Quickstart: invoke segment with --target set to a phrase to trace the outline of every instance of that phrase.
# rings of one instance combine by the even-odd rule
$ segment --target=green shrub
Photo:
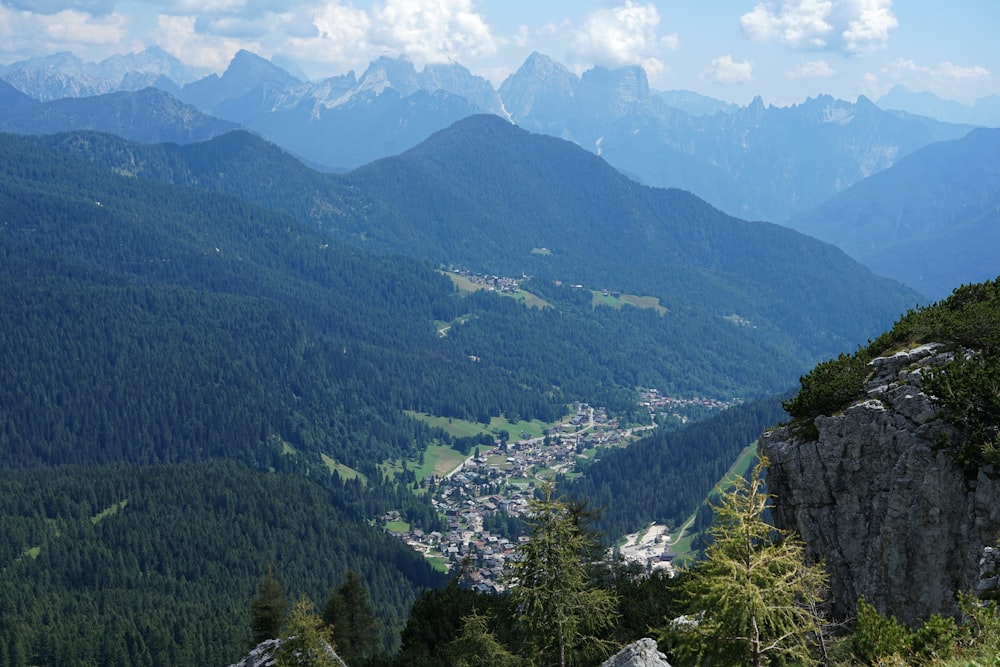
[[[863,393],[864,383],[869,371],[867,365],[871,357],[863,348],[853,355],[841,354],[836,358],[819,364],[805,376],[800,379],[801,388],[796,396],[782,404],[785,409],[794,419],[811,419],[823,414],[830,414],[841,409]]]
[[[894,618],[881,615],[876,609],[861,598],[858,603],[856,620],[851,638],[852,652],[855,658],[867,665],[877,665],[891,663],[893,657],[900,658],[910,653],[912,639],[909,630]]]

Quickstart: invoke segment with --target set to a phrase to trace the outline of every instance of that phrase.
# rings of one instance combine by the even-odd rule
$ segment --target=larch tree
[[[710,531],[713,542],[706,550],[704,559],[687,574],[684,588],[688,602],[688,623],[673,623],[677,657],[701,665],[716,665],[815,664],[814,645],[822,631],[823,619],[816,609],[827,593],[827,576],[821,564],[806,563],[804,544],[792,533],[775,529],[766,522],[765,514],[770,498],[764,488],[763,473],[768,461],[762,457],[749,479],[733,478],[731,488],[721,496]]]
[[[524,630],[533,664],[565,666],[575,664],[591,664],[596,655],[606,652],[608,645],[598,634],[613,625],[617,614],[616,598],[612,592],[593,585],[590,570],[596,556],[601,550],[595,536],[582,525],[585,515],[581,508],[553,498],[554,486],[547,484],[542,487],[544,498],[531,500],[526,520],[531,534],[528,540],[518,546],[515,558],[510,563],[505,580],[510,589],[519,622]]]
[[[288,619],[287,630],[274,655],[276,667],[345,667],[345,664],[332,647],[329,629],[325,627],[321,618],[314,613],[313,603],[304,595],[294,604]]]

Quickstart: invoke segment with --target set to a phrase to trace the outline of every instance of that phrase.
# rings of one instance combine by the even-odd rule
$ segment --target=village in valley
[[[480,447],[452,470],[439,476],[431,475],[423,483],[432,495],[433,506],[446,522],[445,530],[425,532],[417,529],[389,530],[396,536],[424,555],[453,572],[460,571],[465,582],[481,591],[503,591],[502,574],[504,564],[524,537],[509,538],[489,529],[497,516],[522,517],[528,510],[529,502],[538,484],[559,474],[571,474],[578,462],[592,457],[603,448],[625,446],[644,432],[655,427],[659,414],[682,421],[684,408],[719,410],[732,405],[709,399],[680,399],[662,396],[654,389],[640,391],[641,402],[650,410],[650,422],[646,426],[619,428],[604,409],[578,403],[572,416],[558,426],[547,429],[543,437],[523,437],[509,442],[501,440],[492,447]],[[661,568],[672,571],[671,541],[666,527],[653,524],[640,534],[630,535],[616,549],[622,558],[650,571]],[[384,525],[397,527],[401,525],[399,513],[391,512],[380,518]]]
[[[466,583],[483,591],[501,591],[503,564],[512,555],[522,537],[508,537],[499,533],[505,519],[524,517],[538,484],[561,474],[572,475],[578,463],[594,458],[603,448],[625,446],[658,425],[680,425],[734,405],[736,400],[725,402],[714,399],[669,397],[652,388],[638,389],[638,402],[648,410],[649,420],[645,426],[623,428],[609,418],[605,409],[578,403],[568,418],[545,429],[540,437],[523,432],[516,440],[500,433],[492,446],[478,446],[469,456],[447,471],[437,470],[419,482],[431,494],[433,507],[445,521],[445,530],[424,532],[405,523],[396,511],[378,518],[388,531],[449,572],[460,571]],[[653,524],[641,533],[628,536],[615,548],[622,558],[650,571],[661,568],[672,571],[673,552],[667,527]],[[484,289],[510,296],[525,296],[520,283],[529,279],[477,274],[466,271],[445,270],[459,290],[469,292]],[[613,297],[638,307],[651,307],[666,313],[657,300],[597,290],[594,299]],[[532,295],[530,304],[541,307],[545,303]],[[439,332],[444,337],[450,327],[446,325]],[[570,285],[574,289],[584,289],[582,285]]]

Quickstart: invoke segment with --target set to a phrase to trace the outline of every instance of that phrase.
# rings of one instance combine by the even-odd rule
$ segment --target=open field
[[[343,480],[360,479],[362,483],[367,484],[368,480],[366,476],[358,471],[343,464],[337,462],[336,460],[324,453],[321,453],[321,457],[331,475],[336,471]]]
[[[490,424],[485,426],[479,422],[441,417],[411,411],[407,411],[408,415],[431,426],[440,428],[453,437],[473,437],[484,433],[496,436],[503,430],[508,432],[512,440],[528,437],[534,438],[543,437],[545,429],[549,428],[551,425],[538,420],[511,422],[501,416],[492,418]],[[528,435],[522,437],[522,433]]]
[[[551,304],[545,300],[523,289],[516,292],[506,292],[504,291],[496,292],[502,296],[521,301],[527,306],[541,309],[546,308],[552,308]],[[485,289],[491,289],[490,285],[478,283],[465,276],[448,271],[442,272],[449,277],[458,289],[460,293],[466,294]]]
[[[601,305],[612,307],[618,309],[627,304],[640,308],[652,309],[657,311],[661,315],[667,313],[667,308],[661,304],[658,297],[650,296],[640,296],[625,294],[621,294],[616,296],[597,290],[592,290],[593,299],[592,304],[596,306]]]

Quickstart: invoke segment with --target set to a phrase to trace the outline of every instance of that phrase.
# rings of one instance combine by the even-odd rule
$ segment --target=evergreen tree
[[[530,539],[519,546],[507,576],[519,620],[525,633],[533,660],[543,665],[558,665],[579,664],[583,661],[593,662],[594,655],[608,648],[597,633],[614,625],[616,613],[616,598],[612,592],[592,585],[589,569],[600,546],[594,535],[583,527],[584,513],[582,509],[553,498],[554,485],[543,485],[544,499],[532,499],[527,522],[530,529]]]
[[[520,667],[523,661],[501,644],[489,629],[487,617],[474,612],[463,619],[461,634],[448,645],[448,652],[455,667]]]
[[[368,591],[364,584],[355,571],[350,569],[340,587],[330,594],[324,607],[323,620],[331,630],[334,644],[338,652],[345,661],[352,663],[357,659],[369,657],[375,650],[379,634],[378,625],[371,607]]]
[[[344,667],[344,663],[338,657],[332,647],[328,629],[324,627],[322,619],[314,613],[313,604],[304,594],[293,606],[288,619],[288,628],[279,647],[275,653],[275,663],[277,667]]]
[[[251,603],[251,613],[252,647],[265,640],[278,638],[285,623],[285,616],[288,603],[282,587],[274,571],[272,564],[268,564],[267,573],[258,580],[258,593]]]
[[[810,642],[821,633],[822,621],[815,604],[824,598],[828,578],[821,566],[805,564],[803,543],[792,534],[775,529],[766,523],[764,516],[770,496],[765,491],[762,475],[767,463],[763,457],[755,467],[749,480],[736,478],[731,489],[722,495],[711,530],[713,542],[706,550],[704,560],[691,570],[684,584],[689,603],[688,609],[692,622],[676,632],[679,656],[700,665],[816,664]]]

